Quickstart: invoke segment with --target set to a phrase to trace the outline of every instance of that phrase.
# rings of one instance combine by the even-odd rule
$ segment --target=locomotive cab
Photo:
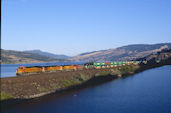
[[[21,66],[17,69],[16,74],[17,75],[22,75],[23,71],[23,69],[27,68],[23,66]]]

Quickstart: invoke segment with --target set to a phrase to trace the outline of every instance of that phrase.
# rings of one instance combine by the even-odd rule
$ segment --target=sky
[[[151,44],[160,43],[171,42],[171,0],[2,0],[1,35],[1,48],[9,50],[20,50],[18,51],[28,50],[41,49],[40,50],[57,54],[63,54],[73,56],[81,53],[114,48],[120,47],[125,45],[134,44]]]

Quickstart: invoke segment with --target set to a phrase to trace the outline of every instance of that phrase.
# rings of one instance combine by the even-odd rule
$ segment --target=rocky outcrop
[[[167,63],[171,62],[171,49],[169,50],[165,50],[155,53],[157,54],[152,54],[142,58],[136,59],[138,60],[142,60],[140,61],[145,60],[149,63],[162,62],[169,62]]]

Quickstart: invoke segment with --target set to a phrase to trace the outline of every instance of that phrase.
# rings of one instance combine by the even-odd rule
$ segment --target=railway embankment
[[[122,74],[132,73],[139,68],[139,66],[131,65],[129,66],[125,66],[114,68],[93,69],[88,69],[73,71],[64,71],[60,72],[44,73],[36,74],[25,76],[13,77],[5,78],[1,78],[1,94],[4,95],[9,95],[6,97],[2,96],[1,100],[5,100],[9,98],[20,99],[28,99],[41,96],[49,93],[63,90],[75,86],[79,86],[86,83],[87,84],[91,81],[95,81],[92,83],[95,83],[101,79],[101,81],[109,77],[111,81],[112,79],[110,78],[115,78],[122,77]]]
[[[166,65],[171,65],[171,63],[164,61],[166,62],[154,63],[147,64],[141,65],[133,65],[110,68],[94,69],[93,69],[73,71],[53,72],[54,73],[44,73],[17,77],[1,78],[1,90],[0,88],[1,96],[1,100],[2,104],[6,105],[31,99],[54,93],[56,94],[60,94],[60,93],[87,87],[95,85],[109,81],[119,78],[126,77],[145,70]]]

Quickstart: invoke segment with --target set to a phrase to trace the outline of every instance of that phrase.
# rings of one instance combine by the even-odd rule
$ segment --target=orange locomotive
[[[50,66],[48,67],[42,67],[44,68],[44,72],[53,72],[61,70],[63,70],[63,67],[61,66]]]
[[[77,70],[78,68],[78,66],[76,65],[65,65],[67,66],[63,66],[63,69],[68,71],[69,70]]]
[[[21,66],[17,69],[16,74],[19,75],[25,75],[38,73],[43,72],[53,72],[65,70],[68,71],[74,70],[78,70],[79,69],[80,70],[84,68],[83,66],[77,65],[66,65],[64,66],[47,66],[33,67],[27,67]]]
[[[21,75],[25,74],[26,75],[32,73],[37,73],[42,72],[42,67],[26,67],[22,66],[18,68],[16,73],[17,75]]]

